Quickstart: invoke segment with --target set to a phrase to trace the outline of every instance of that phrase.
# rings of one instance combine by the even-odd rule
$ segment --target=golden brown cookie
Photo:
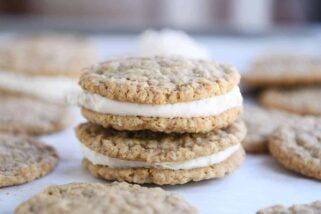
[[[77,138],[78,138],[81,144],[100,154],[110,157],[124,160],[141,161],[150,163],[165,162],[179,162],[197,158],[201,156],[205,156],[220,152],[232,146],[239,144],[244,139],[246,132],[245,124],[241,121],[237,121],[226,128],[206,133],[196,134],[180,134],[176,133],[168,134],[156,132],[146,131],[126,132],[128,131],[119,131],[112,129],[106,129],[98,125],[88,123],[80,124],[76,129]]]
[[[129,58],[124,58],[107,61],[94,68],[80,77],[80,84],[83,89],[90,92],[95,93],[113,100],[145,104],[163,104],[192,101],[206,98],[217,95],[221,95],[233,89],[239,82],[240,76],[233,66],[212,61],[198,60],[168,57],[133,57]]]
[[[317,214],[321,213],[321,201],[314,201],[314,202],[307,204],[296,204],[289,207],[286,207],[282,205],[275,205],[271,207],[265,208],[258,211],[257,210],[257,214],[298,214],[302,213],[311,214]]]
[[[3,71],[16,73],[33,76],[61,76],[73,78],[78,78],[82,72],[84,68],[88,67],[97,61],[97,54],[94,45],[88,39],[72,35],[56,34],[48,34],[21,35],[15,37],[5,46],[0,47],[0,69]]]
[[[249,104],[245,105],[245,109],[242,118],[246,124],[247,130],[247,134],[245,138],[242,142],[242,144],[246,152],[253,153],[264,153],[268,152],[268,143],[269,137],[271,137],[273,133],[280,125],[284,124],[288,124],[295,120],[295,116],[285,112],[269,109],[259,106],[255,104]]]
[[[321,82],[321,56],[294,54],[274,54],[276,55],[264,56],[259,58],[253,63],[248,71],[242,76],[242,80],[245,84],[251,88],[262,87],[281,86],[279,87],[290,86],[320,84]]]
[[[85,157],[84,166],[95,175],[110,180],[116,180],[141,183],[172,184],[180,184],[192,181],[197,181],[217,177],[221,177],[230,172],[235,170],[242,162],[244,158],[244,152],[240,144],[246,135],[246,130],[243,122],[238,121],[223,129],[201,134],[183,134],[175,133],[169,134],[147,131],[139,131],[133,132],[119,131],[112,129],[106,129],[98,125],[87,123],[79,125],[76,131]]]
[[[83,160],[84,167],[88,169],[92,174],[99,178],[109,180],[124,181],[141,184],[151,183],[159,185],[171,185],[184,184],[188,182],[195,182],[210,179],[223,177],[229,174],[237,169],[242,163],[246,155],[242,147],[238,151],[226,160],[222,162],[205,167],[186,170],[183,169],[179,170],[162,169],[152,168],[110,168],[106,166],[96,165],[92,163],[86,159]]]
[[[0,96],[0,131],[3,132],[22,133],[30,135],[38,135],[47,134],[60,131],[68,126],[72,121],[72,113],[68,108],[52,104],[47,103],[33,99],[29,98],[14,97]]]
[[[115,182],[111,184],[87,183],[73,183],[57,186],[51,186],[35,196],[19,205],[16,210],[16,214],[25,214],[46,213],[50,214],[61,213],[72,213],[83,214],[94,213],[98,214],[109,213],[164,213],[193,214],[198,213],[198,210],[190,205],[184,200],[175,194],[165,191],[160,188],[152,188],[142,187],[138,185],[133,185],[125,183],[117,183]]]
[[[302,88],[284,89],[268,89],[261,94],[260,98],[260,102],[264,105],[268,107],[279,109],[298,114],[307,115],[321,115],[321,87],[300,87]]]
[[[34,139],[30,137],[21,136],[2,133],[0,133],[0,187],[16,185],[22,184],[36,179],[40,177],[44,176],[53,170],[56,166],[58,162],[58,156],[56,152],[53,147],[43,144]]]
[[[218,116],[201,117],[187,118],[170,118],[152,117],[130,116],[123,116],[108,114],[103,114],[99,113],[83,108],[81,110],[83,116],[88,120],[93,123],[99,124],[107,128],[111,127],[115,129],[122,130],[136,131],[139,130],[149,130],[157,132],[174,133],[183,133],[187,132],[194,133],[203,133],[207,132],[227,126],[232,123],[238,118],[242,111],[242,107],[237,107],[228,110]]]
[[[321,167],[320,163],[321,157],[321,119],[314,117],[306,117],[293,124],[281,126],[273,135],[269,141],[269,149],[272,155],[286,168],[301,174],[305,176],[321,180]]]

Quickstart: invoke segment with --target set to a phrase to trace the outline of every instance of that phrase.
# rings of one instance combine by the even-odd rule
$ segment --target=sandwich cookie
[[[268,89],[261,94],[260,98],[260,102],[264,105],[269,107],[283,110],[297,114],[308,115],[321,115],[321,87],[300,87],[302,88],[284,89]]]
[[[311,117],[305,117],[298,122],[293,124],[280,127],[272,136],[269,141],[269,148],[270,152],[284,167],[288,169],[309,177],[321,180],[321,167],[320,163],[321,159],[321,118]]]
[[[143,58],[136,58],[132,57],[107,61],[101,64],[90,72],[81,75],[80,82],[83,92],[71,98],[71,102],[76,103],[82,108],[82,114],[91,122],[119,130],[150,130],[160,132],[176,132],[180,133],[189,132],[205,132],[224,127],[236,120],[242,109],[242,97],[238,85],[240,77],[238,73],[233,67],[216,62],[178,58],[157,57]]]
[[[22,184],[36,179],[40,177],[44,176],[53,170],[56,166],[58,162],[58,156],[55,150],[50,146],[41,143],[34,139],[30,137],[21,136],[8,134],[4,133],[0,133],[0,187],[16,185]]]
[[[43,102],[35,99],[24,97],[0,96],[0,132],[4,132],[21,133],[31,135],[40,135],[47,134],[60,131],[68,126],[72,121],[72,113],[68,108],[56,105]]]
[[[80,90],[76,83],[84,68],[89,66],[97,61],[96,51],[94,45],[87,39],[70,35],[47,34],[41,35],[32,35],[18,36],[11,40],[4,46],[0,46],[0,90],[8,93],[36,97],[47,101],[61,104],[65,102],[67,93]]]
[[[274,54],[276,55],[265,56],[259,57],[253,64],[248,71],[242,76],[242,80],[245,84],[247,86],[251,88],[277,86],[281,87],[288,86],[307,85],[316,84],[321,84],[321,57],[316,55],[288,54]]]
[[[246,125],[247,129],[247,134],[245,138],[242,142],[242,144],[246,152],[253,153],[264,153],[268,152],[268,141],[276,129],[283,124],[289,124],[298,120],[296,116],[281,111],[273,110],[262,107],[255,104],[250,104],[246,105],[245,104],[244,113],[242,114],[242,118]]]
[[[81,147],[85,158],[83,162],[84,166],[93,174],[98,177],[109,180],[125,181],[135,183],[154,183],[160,185],[168,184],[172,185],[177,184],[183,184],[192,181],[197,181],[224,176],[233,171],[240,166],[244,158],[244,152],[240,143],[245,138],[246,130],[244,123],[240,121],[237,121],[226,128],[206,133],[183,134],[175,133],[169,134],[147,131],[138,131],[134,132],[120,131],[111,128],[107,129],[91,123],[87,123],[79,125],[76,130],[77,136],[81,143]]]
[[[293,205],[289,207],[286,207],[282,205],[276,205],[266,208],[257,211],[257,214],[298,214],[302,213],[309,214],[317,214],[321,213],[321,201],[314,201],[314,202],[307,204],[299,204]]]
[[[46,213],[50,214],[61,213],[71,213],[84,214],[93,213],[97,214],[114,213],[161,213],[168,214],[172,213],[185,214],[194,214],[198,213],[198,210],[190,205],[184,200],[175,194],[165,191],[160,188],[149,188],[131,184],[114,182],[110,184],[88,183],[73,183],[57,186],[50,186],[44,190],[18,206],[15,213],[18,214],[27,214]]]

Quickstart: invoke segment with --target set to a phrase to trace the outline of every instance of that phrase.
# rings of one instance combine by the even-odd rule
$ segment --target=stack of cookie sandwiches
[[[80,86],[84,90],[71,100],[81,106],[82,114],[89,121],[78,126],[76,130],[84,155],[83,165],[94,175],[103,179],[140,183],[169,184],[173,185],[225,176],[239,167],[244,158],[244,152],[240,143],[246,135],[246,128],[242,121],[238,119],[242,109],[242,98],[238,85],[241,76],[232,66],[212,61],[167,57],[133,57],[110,60],[102,63],[89,72],[82,75],[80,79]]]

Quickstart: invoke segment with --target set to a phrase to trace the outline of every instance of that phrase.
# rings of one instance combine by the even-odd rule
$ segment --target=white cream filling
[[[192,169],[210,166],[211,165],[220,163],[227,159],[240,149],[240,144],[234,145],[224,150],[214,154],[193,159],[187,161],[175,162],[150,163],[139,161],[131,161],[114,158],[109,157],[105,155],[98,153],[81,144],[81,148],[84,156],[92,163],[96,165],[100,165],[107,166],[111,168],[159,168],[177,170],[184,169],[189,170],[187,169]]]
[[[157,117],[171,118],[176,117],[181,117],[186,118],[193,117],[212,116],[216,116],[232,108],[237,107],[242,105],[242,96],[239,87],[236,87],[228,93],[222,95],[210,97],[208,98],[194,101],[170,104],[157,105],[147,104],[141,104],[112,100],[90,92],[82,92],[69,97],[69,101],[72,103],[96,112],[124,116],[134,116]]]
[[[63,77],[55,77],[35,76],[27,75],[4,71],[0,71],[0,88],[11,91],[17,92],[34,96],[48,101],[53,102],[63,103],[66,99],[66,95],[72,92],[76,92],[80,91],[80,87],[78,86],[76,81]]]

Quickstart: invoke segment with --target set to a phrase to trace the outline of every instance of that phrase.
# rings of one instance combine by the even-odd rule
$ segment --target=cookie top
[[[321,56],[306,55],[282,54],[277,55],[263,56],[255,61],[248,71],[242,76],[242,80],[247,86],[252,87],[279,86],[295,86],[300,84],[302,85],[317,84],[321,83]]]
[[[158,162],[175,162],[193,159],[202,156],[210,155],[222,151],[229,147],[240,143],[245,136],[246,130],[244,123],[242,121],[238,121],[226,128],[206,133],[194,134],[179,134],[175,133],[169,134],[147,131],[134,131],[136,132],[119,131],[112,129],[106,129],[91,123],[85,123],[78,126],[76,131],[78,139],[87,147],[96,152],[114,158],[128,160],[142,161],[151,163]]]
[[[280,205],[274,205],[274,206],[259,210],[257,213],[258,214],[284,214],[305,213],[309,213],[314,214],[321,213],[321,201],[316,201],[309,204],[305,204],[293,205],[289,207],[287,207]]]
[[[16,214],[41,213],[75,213],[79,214],[96,213],[166,213],[198,213],[197,209],[191,206],[185,201],[179,197],[169,192],[165,191],[160,188],[148,188],[137,185],[133,185],[125,183],[117,183],[115,182],[110,184],[88,183],[74,183],[57,186],[51,186],[22,204],[16,209]]]
[[[0,131],[12,132],[15,133],[22,133],[32,135],[37,135],[46,134],[59,131],[61,130],[70,124],[72,120],[72,114],[68,108],[56,105],[43,102],[35,99],[19,97],[0,96]]]
[[[217,95],[221,95],[233,89],[239,83],[240,77],[234,67],[216,62],[212,61],[198,60],[170,57],[130,57],[111,60],[105,62],[94,68],[89,72],[82,75],[80,79],[80,84],[83,89],[114,100],[129,102],[148,104],[165,104],[170,103],[185,102],[202,99]]]
[[[309,115],[321,115],[321,87],[301,87],[303,88],[283,89],[268,89],[263,92],[260,97],[260,102],[266,106],[284,110],[294,113],[298,114]],[[320,72],[321,74],[321,69]]]
[[[280,111],[268,109],[263,107],[261,107],[255,104],[247,104],[244,109],[245,109],[242,118],[246,124],[247,130],[247,134],[245,138],[242,142],[244,149],[248,152],[258,153],[263,152],[268,152],[267,143],[269,138],[273,133],[281,124],[285,124],[289,123],[293,120],[295,116]]]
[[[34,139],[30,137],[21,136],[8,134],[4,133],[0,133],[0,187],[22,184],[33,180],[39,177],[46,175],[54,169],[58,162],[58,156],[56,152],[53,147],[43,144]]]
[[[97,61],[97,54],[94,46],[88,39],[72,35],[52,34],[43,34],[37,35],[31,35],[17,36],[4,46],[0,47],[0,68],[2,71],[18,73],[26,75],[57,76],[64,76],[74,78],[78,78],[83,71],[83,69],[90,66]]]
[[[321,159],[321,118],[311,117],[302,117],[300,121],[289,125],[284,125],[279,128],[272,136],[269,141],[269,148],[271,153],[282,165],[291,170],[293,170],[306,176],[315,178],[321,180],[321,167],[320,163]]]

